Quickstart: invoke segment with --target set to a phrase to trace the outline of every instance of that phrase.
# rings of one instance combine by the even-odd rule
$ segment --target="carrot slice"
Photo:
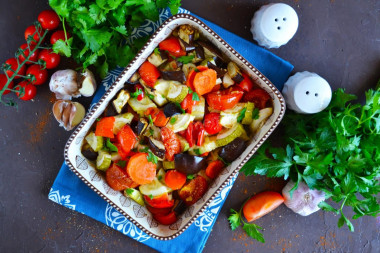
[[[198,66],[197,65],[196,70],[189,71],[191,72],[189,73],[186,81],[186,85],[192,89],[194,92],[194,88],[193,83],[195,75],[199,72],[200,72],[204,71],[208,69],[208,67],[202,66]]]
[[[144,153],[138,153],[131,157],[127,166],[127,171],[133,181],[141,185],[146,184],[148,184],[152,182],[156,176],[156,164],[153,163],[148,161],[147,158],[148,154]]]
[[[223,162],[219,160],[214,160],[216,161],[212,161],[207,167],[205,172],[208,177],[212,179],[216,178],[220,173],[224,167],[224,163]]]
[[[175,170],[169,170],[165,175],[165,184],[169,187],[174,190],[177,190],[181,188],[186,182],[186,175],[182,173]]]
[[[99,120],[101,121],[97,122],[95,133],[96,136],[108,137],[109,138],[114,138],[113,128],[114,126],[115,118],[113,117],[105,117],[101,119]]]
[[[136,135],[128,124],[127,124],[118,132],[117,137],[118,143],[120,143],[121,147],[122,148],[124,152],[128,154],[131,150],[136,144],[138,140],[137,136]]]
[[[216,84],[217,75],[215,70],[209,69],[208,68],[207,70],[197,73],[194,78],[193,85],[198,95],[203,95],[212,91],[212,90]]]

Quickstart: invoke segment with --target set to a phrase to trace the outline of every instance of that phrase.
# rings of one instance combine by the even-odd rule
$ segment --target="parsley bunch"
[[[375,90],[370,89],[365,93],[366,101],[364,105],[351,103],[357,96],[345,93],[342,88],[334,92],[330,105],[322,112],[311,115],[303,115],[290,112],[286,114],[282,124],[286,132],[286,148],[277,148],[271,147],[267,144],[260,148],[256,154],[241,170],[247,175],[259,174],[271,177],[278,177],[291,178],[296,184],[292,190],[296,189],[299,182],[304,181],[310,188],[325,191],[326,199],[330,198],[335,202],[334,207],[325,202],[318,204],[322,209],[340,214],[338,228],[346,224],[350,230],[354,231],[353,225],[343,212],[343,206],[350,206],[355,213],[351,219],[356,219],[366,215],[375,216],[379,214],[379,201],[376,197],[380,191],[379,179],[380,175],[380,82]],[[268,151],[272,158],[266,156]]]
[[[54,46],[54,51],[68,57],[72,56],[77,62],[82,64],[84,69],[91,65],[96,65],[100,77],[104,78],[109,69],[115,68],[117,66],[126,66],[145,42],[149,38],[144,38],[132,41],[130,36],[134,28],[138,27],[147,19],[154,21],[158,20],[159,16],[159,9],[169,7],[172,14],[176,14],[180,5],[180,0],[98,0],[94,1],[78,0],[49,0],[49,4],[61,18],[64,24],[65,20],[70,27],[70,33],[73,37],[65,42],[61,40]]]

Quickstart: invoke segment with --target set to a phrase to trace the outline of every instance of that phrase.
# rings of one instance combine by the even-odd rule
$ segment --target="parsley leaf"
[[[153,195],[151,193],[148,197],[152,200],[153,199]]]
[[[160,55],[160,50],[157,48],[154,49],[154,54],[156,55]]]
[[[153,136],[154,134],[154,130],[150,128],[149,131],[150,136]]]
[[[195,175],[187,175],[187,179],[191,180],[195,178]]]
[[[149,149],[148,151],[148,156],[147,158],[148,162],[152,162],[152,163],[156,164],[158,163],[158,159],[157,156],[155,156]]]
[[[231,227],[231,230],[235,230],[240,226],[243,224],[243,229],[247,234],[247,235],[256,240],[260,242],[265,243],[265,240],[263,236],[259,230],[263,230],[263,228],[257,225],[252,223],[248,223],[243,220],[241,213],[242,209],[238,212],[233,209],[230,209],[230,213],[231,213],[228,219]]]
[[[242,121],[245,116],[245,113],[247,109],[246,107],[244,108],[240,111],[240,112],[238,116],[237,121],[239,123]]]
[[[183,64],[187,64],[191,62],[193,60],[194,56],[195,55],[189,55],[187,56],[183,56],[176,58],[177,61],[183,63]]]
[[[127,195],[132,195],[134,191],[134,189],[132,188],[127,188],[125,191]]]
[[[148,115],[148,117],[149,123],[153,125],[153,120],[151,116],[152,115]]]
[[[134,98],[138,97],[140,94],[143,94],[143,91],[140,89],[138,89],[138,90],[130,94],[131,97]]]
[[[199,95],[195,92],[189,87],[189,94],[192,94],[192,100],[195,101],[200,101]]]
[[[259,119],[259,115],[260,117],[259,113],[259,109],[258,108],[254,108],[253,112],[252,113],[252,119],[256,120]]]
[[[73,38],[71,38],[66,41],[64,41],[61,39],[57,40],[53,45],[52,48],[55,53],[66,56],[67,57],[71,57],[71,46],[73,42]]]
[[[175,105],[181,110],[182,114],[186,113],[185,110],[181,107],[180,103],[176,102],[175,101]]]
[[[228,219],[230,223],[231,228],[233,231],[241,225],[240,217],[239,213],[234,210],[235,209],[230,209],[231,214]]]
[[[117,165],[122,168],[125,168],[126,164],[126,161],[122,160],[121,160],[117,162]]]
[[[110,141],[110,138],[107,138],[106,140],[106,144],[104,148],[106,150],[112,152],[118,152],[118,148]]]
[[[202,154],[199,148],[195,149],[194,148],[194,153],[197,155],[201,155]]]
[[[173,125],[177,120],[177,118],[175,117],[171,117],[170,121],[171,122],[169,123]]]

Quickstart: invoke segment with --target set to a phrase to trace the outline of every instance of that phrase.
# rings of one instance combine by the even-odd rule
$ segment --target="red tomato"
[[[174,155],[177,154],[181,153],[181,144],[179,139],[177,135],[170,129],[166,127],[163,127],[161,130],[161,134],[162,140],[164,144],[166,151],[165,156],[167,160],[172,161],[174,160]]]
[[[120,144],[122,148],[125,153],[129,153],[138,141],[138,139],[136,135],[128,124],[126,124],[117,134],[117,139]]]
[[[243,78],[244,77],[243,81],[238,84],[238,86],[242,88],[244,91],[248,92],[252,89],[253,85],[253,83],[248,75],[244,73],[242,73]]]
[[[21,92],[17,92],[16,94],[20,99],[25,101],[30,100],[34,98],[37,92],[37,87],[32,84],[31,84],[27,81],[23,81],[18,84],[20,86],[20,87],[17,87],[16,86],[16,90],[20,90],[20,88],[21,87],[23,87],[24,89],[24,93],[21,97]]]
[[[222,126],[220,123],[220,114],[218,113],[208,113],[210,114],[206,114],[204,118],[204,125],[205,129],[208,134],[212,135],[216,134],[222,130]]]
[[[106,174],[106,180],[109,186],[116,191],[124,190],[125,189],[130,188],[134,188],[138,186],[138,184],[134,182],[125,170],[116,165],[116,163],[113,163],[111,167],[107,169]]]
[[[244,204],[243,211],[244,216],[248,222],[251,222],[261,217],[270,212],[276,208],[284,202],[284,199],[282,195],[276,192],[266,191],[268,192],[262,192],[253,196]]]
[[[38,20],[41,25],[43,29],[49,30],[53,30],[57,28],[59,26],[60,20],[57,14],[52,10],[43,10],[38,16]]]
[[[54,53],[52,49],[45,49],[41,50],[38,56],[38,59],[44,60],[46,63],[46,69],[53,69],[57,67],[59,65],[60,61],[60,55]]]
[[[57,30],[59,31],[55,31],[51,36],[50,38],[50,42],[53,46],[56,42],[56,41],[60,40],[60,39],[64,41],[66,41],[65,34],[63,30]],[[67,31],[66,33],[67,39],[71,38],[71,36]]]
[[[5,65],[10,65],[10,68],[12,69],[7,70],[6,73],[8,77],[12,77],[14,73],[17,69],[19,66],[18,62],[17,62],[16,58],[9,58],[5,63]],[[15,76],[14,79],[22,78],[20,76],[21,74],[21,76],[25,75],[25,65],[23,65],[19,70],[17,73],[18,76]]]
[[[7,76],[3,74],[0,74],[0,92],[3,89],[6,84],[8,80]],[[8,86],[8,89],[12,89],[13,87],[13,82],[11,81]],[[5,90],[3,94],[4,95],[8,94],[12,91],[8,90]]]
[[[164,225],[170,225],[176,222],[177,220],[177,219],[176,215],[174,211],[173,211],[168,214],[164,215],[160,215],[158,214],[153,216],[158,222]]]
[[[151,199],[149,196],[144,195],[145,202],[152,207],[157,208],[170,208],[174,206],[174,199],[172,199],[170,200],[168,195],[169,194],[165,193],[164,194],[157,196]]]
[[[148,61],[145,61],[140,67],[138,72],[143,80],[148,86],[153,87],[154,87],[155,84],[157,80],[160,76],[160,73],[158,69],[152,64]]]
[[[26,71],[26,75],[33,75],[35,78],[34,82],[31,83],[35,85],[40,85],[46,82],[46,81],[48,77],[48,71],[41,66],[39,65],[33,64],[35,65],[31,65]]]
[[[185,203],[185,204],[189,206],[193,204],[199,200],[205,193],[207,189],[208,185],[207,180],[203,177],[198,175],[197,177],[191,180],[185,185],[180,189],[178,193],[181,200],[182,199]]]
[[[26,41],[28,41],[28,37],[30,36],[33,37],[34,41],[30,41],[31,46],[32,45],[36,45],[38,41],[39,41],[41,36],[43,35],[44,31],[41,27],[38,31],[38,33],[36,27],[34,25],[30,25],[25,31],[24,36]]]
[[[147,209],[154,215],[165,215],[170,213],[172,208],[173,207],[165,208],[155,208],[148,205],[146,205]]]
[[[159,49],[163,51],[167,51],[174,56],[177,57],[186,55],[186,52],[182,50],[181,46],[178,39],[174,37],[169,37],[169,38],[159,43]]]
[[[23,53],[23,55],[21,52],[18,58],[19,58],[20,63],[25,61],[26,57],[28,57],[30,53],[31,50],[32,51],[34,50],[34,46],[30,45],[30,49],[29,51],[28,45],[27,43],[20,45],[20,48]],[[32,64],[32,62],[36,62],[38,59],[39,50],[37,49],[29,58],[29,60],[25,63],[28,64]],[[25,54],[25,58],[24,56]]]
[[[253,102],[258,109],[262,109],[266,107],[267,102],[270,100],[270,96],[269,95],[265,90],[258,88],[259,89],[255,89],[245,94],[243,100],[246,102]]]
[[[192,94],[188,94],[185,98],[181,103],[180,106],[181,104],[182,109],[186,111],[187,113],[191,113],[192,111],[193,106],[194,106],[200,103],[200,101],[196,101],[192,100],[192,96],[193,96]]]
[[[242,91],[240,87],[231,87],[231,88],[210,93],[206,95],[207,102],[209,106],[216,110],[224,110],[232,108],[238,103],[243,96],[244,92]]]

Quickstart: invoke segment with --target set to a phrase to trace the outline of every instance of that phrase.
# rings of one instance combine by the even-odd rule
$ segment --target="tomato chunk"
[[[266,107],[267,102],[270,100],[270,96],[269,95],[265,90],[258,88],[259,89],[255,89],[245,94],[243,100],[246,102],[253,102],[258,109],[262,109]]]
[[[164,144],[166,151],[165,156],[167,160],[172,161],[174,160],[174,156],[175,154],[179,154],[181,151],[181,144],[179,139],[177,135],[170,129],[166,127],[163,127],[161,130],[161,134],[162,140]]]
[[[178,39],[174,37],[169,37],[169,38],[159,43],[159,49],[163,51],[167,51],[174,56],[177,57],[186,55],[186,52],[183,50],[182,49]]]
[[[161,195],[153,198],[151,198],[148,196],[144,195],[145,202],[149,205],[154,208],[170,208],[174,206],[174,199],[169,199],[169,197],[167,193],[165,193]]]
[[[142,79],[148,86],[153,87],[154,87],[155,84],[157,80],[160,76],[160,73],[158,69],[152,64],[148,61],[146,61],[140,66],[139,71],[138,71]]]
[[[136,135],[128,124],[127,124],[118,132],[117,137],[118,143],[120,143],[121,147],[125,153],[129,153],[134,146],[135,146],[138,141],[137,137]]]
[[[282,195],[276,192],[266,191],[267,192],[262,192],[251,197],[245,204],[243,208],[243,212],[244,216],[248,222],[251,222],[261,217],[270,212],[279,206],[284,202],[284,199]]]
[[[212,92],[206,95],[206,99],[209,106],[216,110],[224,110],[233,108],[241,99],[242,98],[244,93],[241,89],[240,87],[233,87],[225,90],[221,90],[214,92]]]
[[[247,74],[243,73],[242,72],[243,79],[244,77],[243,81],[238,84],[238,86],[242,88],[243,90],[247,92],[251,91],[253,87],[253,83],[251,79]]]
[[[96,126],[95,135],[98,136],[106,137],[110,138],[114,138],[113,128],[114,126],[115,118],[113,117],[105,117],[101,119],[97,122]]]
[[[222,130],[222,126],[220,123],[220,114],[218,113],[208,113],[210,114],[206,114],[204,118],[204,125],[205,129],[208,134],[212,135],[216,134]]]
[[[121,168],[114,163],[113,163],[111,167],[107,169],[106,174],[106,180],[109,186],[116,191],[124,190],[125,189],[138,187],[136,186],[140,185],[133,181],[126,171]]]
[[[169,225],[174,224],[177,220],[177,219],[176,215],[174,211],[173,211],[168,214],[164,215],[160,215],[158,214],[153,216],[158,222],[164,225]]]
[[[197,176],[197,177],[188,182],[188,183],[179,190],[179,196],[185,203],[185,204],[189,206],[197,202],[205,193],[207,189],[208,185],[206,179],[201,176]]]

